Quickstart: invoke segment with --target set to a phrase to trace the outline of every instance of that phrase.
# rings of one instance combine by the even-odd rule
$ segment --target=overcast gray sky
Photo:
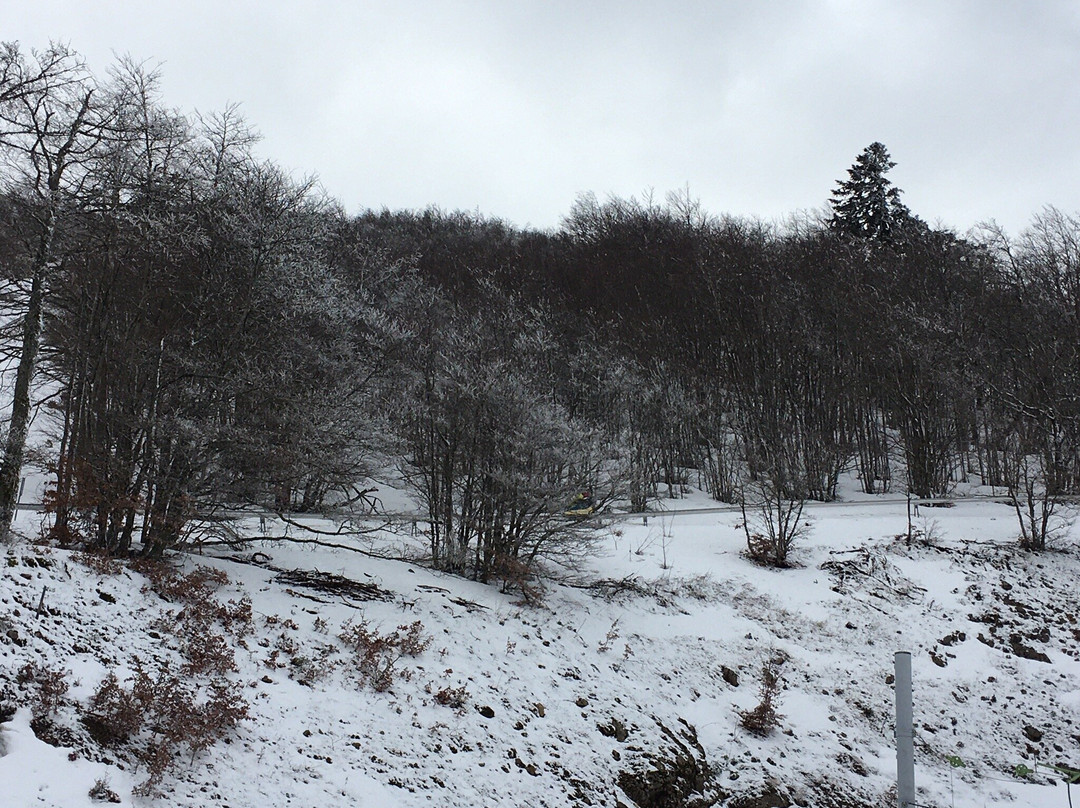
[[[890,175],[915,214],[961,231],[992,216],[1014,233],[1047,203],[1073,213],[1080,209],[1080,5],[1076,0],[782,0],[691,2],[467,0],[372,2],[365,0],[0,0],[0,38],[38,49],[57,39],[73,46],[102,75],[118,53],[160,64],[168,105],[211,113],[234,101],[264,138],[259,152],[298,174],[317,174],[326,190],[355,212],[365,207],[469,209],[542,228],[557,226],[579,192],[628,196],[687,188],[711,212],[772,218],[822,206],[859,151],[875,139],[885,143],[898,165]]]

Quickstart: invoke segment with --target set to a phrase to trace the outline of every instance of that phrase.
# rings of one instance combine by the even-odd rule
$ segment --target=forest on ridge
[[[201,518],[247,504],[285,513],[363,505],[370,499],[369,481],[393,469],[424,504],[431,564],[482,580],[520,576],[539,563],[587,550],[589,524],[566,519],[567,502],[586,490],[598,507],[620,500],[641,511],[657,492],[674,497],[691,476],[717,500],[760,508],[771,528],[747,540],[760,560],[783,564],[805,500],[832,501],[842,472],[855,468],[865,492],[941,497],[961,482],[995,487],[1012,496],[1024,548],[1046,547],[1062,500],[1080,493],[1080,218],[1048,206],[1017,236],[989,224],[965,235],[930,226],[906,207],[887,174],[894,164],[884,144],[870,144],[823,198],[828,210],[771,223],[710,213],[685,192],[658,199],[578,197],[556,231],[523,230],[493,216],[439,210],[346,212],[311,180],[299,180],[253,152],[258,137],[235,108],[201,117],[169,108],[155,72],[122,58],[101,78],[64,46],[32,54],[9,43],[0,48],[0,340],[13,377],[0,472],[0,531],[9,532],[22,469],[30,461],[49,466],[53,540],[87,543],[109,554],[156,554],[227,532],[228,526]],[[47,420],[46,440],[27,439],[33,412]]]

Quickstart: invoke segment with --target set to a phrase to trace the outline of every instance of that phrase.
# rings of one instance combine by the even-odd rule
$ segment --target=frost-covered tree
[[[511,298],[486,283],[479,286],[485,297],[482,314],[436,300],[418,341],[414,371],[401,414],[401,430],[407,445],[402,472],[427,510],[432,565],[448,571],[470,575],[483,582],[499,577],[508,582],[525,580],[542,558],[570,564],[590,547],[593,537],[589,522],[568,518],[565,512],[574,495],[596,483],[604,485],[603,443],[598,432],[582,418],[574,418],[552,393],[553,379],[545,370],[557,345],[540,312],[522,311]]]
[[[991,405],[995,440],[993,447],[1001,466],[1002,481],[1009,489],[1021,531],[1021,546],[1040,551],[1075,518],[1075,511],[1065,505],[1080,489],[1080,305],[1078,301],[1080,270],[1080,220],[1047,207],[1015,241],[994,225],[983,234],[1000,261],[999,296],[989,299],[986,309],[993,312],[986,329],[993,363],[987,363],[983,384]]]
[[[865,148],[848,171],[848,178],[839,182],[829,201],[833,212],[828,222],[830,228],[839,235],[883,243],[893,242],[900,231],[915,221],[909,210],[900,200],[901,191],[884,175],[895,166],[885,146],[878,141]]]
[[[38,366],[44,308],[56,259],[58,233],[75,213],[87,207],[86,187],[90,160],[105,136],[108,114],[95,97],[96,83],[76,54],[59,45],[25,57],[14,43],[1,43],[0,48],[0,188],[33,222],[24,283],[29,287],[22,313],[21,335],[9,423],[0,464],[0,536],[8,536],[13,519],[30,420],[30,388]]]

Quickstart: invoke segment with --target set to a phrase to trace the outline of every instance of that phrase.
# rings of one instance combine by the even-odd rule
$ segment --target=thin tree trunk
[[[34,263],[30,296],[23,324],[23,337],[14,390],[10,424],[5,443],[3,459],[0,463],[0,539],[10,540],[12,523],[15,513],[30,417],[30,387],[36,368],[41,339],[44,292],[44,276],[47,269],[56,217],[55,209],[51,206],[46,215]]]

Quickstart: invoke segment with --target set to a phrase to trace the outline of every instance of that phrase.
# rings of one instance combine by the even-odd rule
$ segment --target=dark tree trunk
[[[47,269],[56,215],[51,207],[46,215],[34,264],[31,290],[23,325],[22,344],[14,390],[10,424],[5,443],[3,459],[0,463],[0,538],[9,538],[16,509],[30,416],[30,387],[35,370],[41,341],[44,292],[44,276]]]

